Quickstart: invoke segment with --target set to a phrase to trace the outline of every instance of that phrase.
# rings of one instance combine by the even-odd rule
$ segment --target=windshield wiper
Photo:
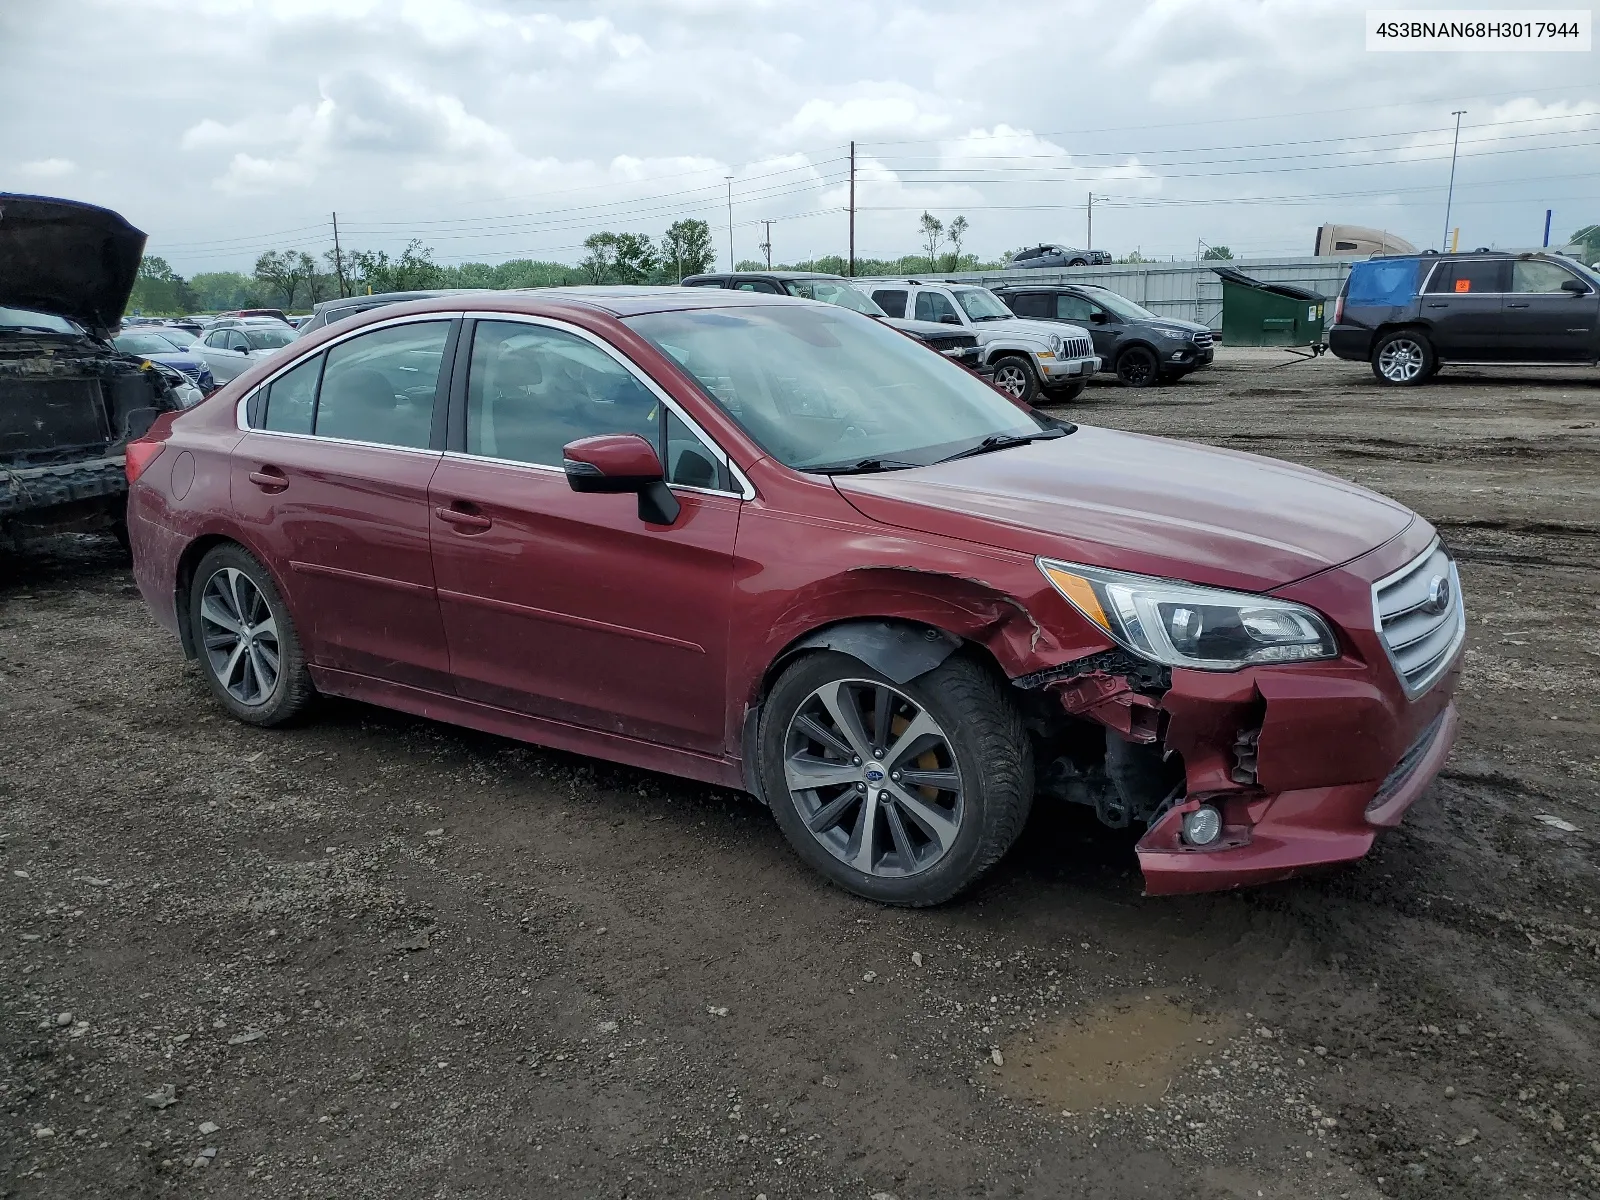
[[[1052,440],[1066,435],[1070,429],[1058,427],[1031,434],[1020,435],[1010,434],[997,434],[986,437],[976,445],[937,461],[942,463],[1031,443],[1038,440]]]
[[[922,465],[888,458],[868,457],[851,464],[826,464],[802,468],[807,472],[831,475],[869,473],[890,470],[906,469]]]

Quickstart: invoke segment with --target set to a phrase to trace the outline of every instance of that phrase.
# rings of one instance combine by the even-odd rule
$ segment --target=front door
[[[1507,357],[1528,361],[1589,361],[1595,358],[1600,341],[1597,337],[1597,323],[1600,319],[1600,293],[1563,266],[1549,260],[1536,258],[1515,260],[1512,267],[1511,286],[1504,303],[1503,334],[1507,347]],[[1564,289],[1563,284],[1582,283],[1584,293]]]
[[[1464,259],[1443,261],[1436,266],[1422,299],[1422,317],[1431,327],[1433,344],[1441,359],[1461,361],[1497,360],[1507,355],[1502,320],[1503,301],[1508,282],[1508,261],[1503,259]]]
[[[451,335],[451,321],[436,318],[381,327],[341,341],[272,381],[248,407],[251,428],[234,452],[231,492],[235,513],[279,566],[312,664],[434,690],[450,691],[449,660],[434,584],[429,538],[428,485],[442,454],[431,446],[442,361]]]
[[[431,487],[434,560],[456,688],[466,698],[619,735],[713,753],[726,753],[726,646],[734,580],[733,549],[741,503],[722,458],[613,352],[586,334],[542,322],[495,320],[475,324],[463,397],[464,431],[439,468]],[[636,496],[574,493],[562,471],[562,447],[579,437],[622,432],[642,434],[658,447],[683,511],[669,528],[641,521]]]
[[[1107,365],[1113,362],[1115,346],[1123,331],[1122,321],[1115,314],[1086,298],[1070,294],[1058,294],[1055,298],[1055,319],[1077,325],[1088,331],[1096,353]]]

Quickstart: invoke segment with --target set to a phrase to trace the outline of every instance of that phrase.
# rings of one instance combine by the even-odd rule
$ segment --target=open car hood
[[[70,318],[103,338],[120,320],[135,283],[147,236],[113,211],[88,204],[56,198],[0,193],[0,305],[37,310]]]

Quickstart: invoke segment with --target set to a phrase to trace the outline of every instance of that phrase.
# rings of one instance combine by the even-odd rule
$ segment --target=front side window
[[[477,324],[471,353],[466,402],[466,449],[468,453],[557,468],[563,462],[563,447],[574,440],[604,434],[637,433],[659,446],[659,402],[652,392],[612,356],[586,340],[565,331],[517,322],[483,321]]]
[[[663,436],[665,452],[662,456],[666,480],[670,485],[732,491],[729,473],[725,465],[705,445],[673,410],[666,409]]]
[[[960,318],[951,302],[943,293],[932,291],[922,291],[917,294],[915,304],[915,320],[961,324]]]
[[[286,326],[281,328],[268,327],[254,328],[242,331],[242,335],[245,340],[247,349],[257,350],[282,348],[294,340],[295,330]]]
[[[954,291],[955,298],[972,321],[977,322],[1008,319],[1013,315],[994,294],[983,288],[959,288]]]
[[[359,335],[330,348],[318,396],[314,431],[317,435],[400,447],[425,448],[430,444],[434,404],[449,327],[448,321],[430,321],[399,325]],[[269,395],[269,420],[273,402]]]
[[[1547,260],[1531,259],[1517,261],[1513,264],[1511,292],[1543,294],[1561,292],[1563,284],[1575,278],[1573,274],[1557,264]]]
[[[798,470],[889,469],[925,464],[978,446],[991,437],[1055,435],[1060,430],[1044,418],[1036,418],[966,370],[879,322],[832,307],[766,306],[651,313],[625,319],[625,323],[676,361],[702,390],[778,460]]]
[[[1055,297],[1055,315],[1057,319],[1081,324],[1090,322],[1097,306],[1080,296],[1063,294]]]
[[[873,316],[888,315],[875,302],[849,284],[827,280],[787,280],[784,285],[789,294],[796,297],[821,301]]]
[[[746,280],[735,284],[735,290],[773,294],[778,294],[778,289],[772,283],[762,280]]]
[[[231,329],[226,335],[226,347],[230,350],[243,353],[249,352],[249,345],[242,334]]]

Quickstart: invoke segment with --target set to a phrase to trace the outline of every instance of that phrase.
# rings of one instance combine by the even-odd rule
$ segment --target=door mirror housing
[[[614,434],[582,438],[563,447],[563,464],[570,488],[579,493],[614,494],[637,493],[640,519],[649,524],[670,525],[675,522],[682,508],[664,481],[664,469],[654,446],[642,436],[635,434]]]
[[[958,326],[962,324],[961,320],[957,315],[950,313],[945,313],[940,319],[940,323],[945,324],[957,325]]]
[[[1561,290],[1579,296],[1584,296],[1590,294],[1590,290],[1585,284],[1578,280],[1569,278],[1561,283]]]
[[[1106,312],[1101,310],[1097,310],[1091,313],[1090,318],[1091,323],[1098,325],[1102,325],[1108,323],[1109,318]]]

